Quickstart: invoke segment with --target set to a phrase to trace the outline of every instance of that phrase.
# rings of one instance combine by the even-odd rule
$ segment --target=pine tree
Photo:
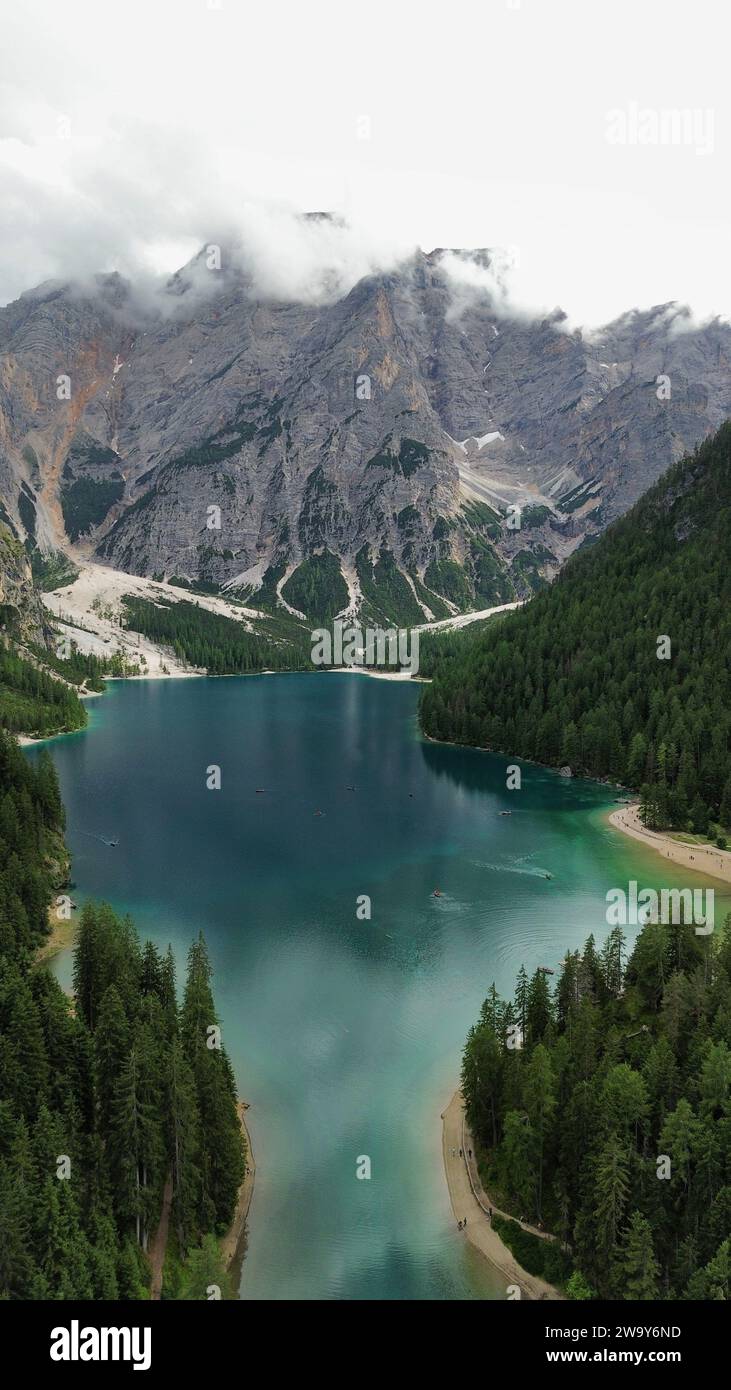
[[[160,997],[166,1022],[166,1029],[169,1037],[176,1035],[178,1030],[178,1013],[176,993],[176,976],[175,963],[171,947],[169,945],[166,954],[162,960],[160,970]]]
[[[232,1285],[221,1256],[217,1241],[212,1235],[207,1235],[200,1246],[191,1250],[186,1263],[181,1298],[186,1301],[201,1300],[208,1300],[214,1297],[229,1299],[233,1297]]]
[[[63,829],[65,824],[65,819],[57,775],[53,760],[47,748],[42,748],[36,768],[36,783],[38,799],[42,810],[43,817],[47,825]]]
[[[535,1137],[526,1116],[514,1111],[507,1111],[504,1122],[504,1135],[499,1156],[503,1187],[514,1201],[519,1215],[523,1216],[529,1213],[534,1204],[537,1187],[536,1152]]]
[[[595,1196],[594,1213],[600,1245],[611,1258],[618,1242],[629,1192],[629,1168],[628,1153],[618,1137],[611,1135],[601,1149],[595,1165]]]
[[[531,1045],[535,1044],[543,1038],[552,1021],[552,1004],[547,979],[543,971],[536,971],[529,983],[526,1016],[526,1034]]]
[[[51,1298],[60,1300],[89,1299],[93,1296],[90,1268],[91,1261],[89,1243],[80,1225],[77,1206],[71,1182],[47,1177],[42,1190],[41,1199],[44,1216],[44,1235],[41,1270]]]
[[[618,1263],[621,1269],[623,1293],[626,1298],[645,1301],[652,1301],[658,1298],[659,1290],[659,1266],[655,1256],[651,1229],[649,1222],[636,1210],[632,1215],[623,1245],[621,1259]]]
[[[572,1015],[578,1006],[580,996],[579,987],[578,954],[567,951],[565,956],[556,994],[557,1012],[557,1020],[561,1028],[570,1028]]]
[[[146,1077],[148,1059],[144,1057],[145,1043],[136,1040],[122,1068],[112,1096],[109,1147],[110,1170],[114,1187],[115,1206],[122,1232],[133,1229],[138,1244],[146,1245],[152,1208],[149,1177],[151,1160],[159,1154],[160,1120],[152,1108]]]
[[[681,1098],[675,1108],[667,1117],[660,1133],[660,1144],[662,1152],[670,1156],[672,1164],[672,1180],[675,1184],[680,1183],[686,1190],[690,1180],[692,1157],[698,1130],[697,1122],[690,1104],[685,1098]]]
[[[210,983],[211,979],[211,967],[202,932],[189,949],[187,976],[180,1022],[181,1036],[187,1055],[194,1067],[209,1040],[209,1029],[218,1024]]]
[[[116,987],[110,984],[100,1001],[98,1021],[94,1034],[94,1045],[100,1102],[101,1131],[107,1133],[110,1121],[112,1101],[122,1069],[128,1057],[131,1044],[131,1030]]]
[[[481,1023],[470,1031],[464,1053],[462,1069],[462,1088],[468,1119],[474,1134],[485,1143],[496,1145],[499,1137],[498,1118],[502,1086],[503,1066],[503,1054],[499,1041],[490,1025]]]
[[[643,732],[639,729],[633,736],[627,761],[626,774],[627,781],[630,786],[638,786],[642,783],[647,754],[647,741]]]
[[[566,1294],[569,1299],[575,1301],[582,1301],[591,1300],[595,1296],[590,1286],[582,1274],[579,1270],[575,1270],[571,1276],[566,1286]]]
[[[200,1140],[195,1081],[179,1040],[175,1038],[170,1051],[168,1085],[168,1146],[172,1156],[173,1198],[173,1214],[177,1229],[179,1245],[182,1251],[187,1249],[194,1231],[201,1200],[199,1167]]]
[[[524,1088],[526,1110],[537,1145],[537,1183],[535,1201],[538,1221],[542,1219],[544,1152],[547,1136],[550,1130],[556,1102],[555,1095],[555,1080],[552,1069],[550,1053],[544,1046],[538,1045],[534,1050],[529,1060]]]
[[[642,1075],[627,1063],[621,1063],[608,1070],[602,1086],[602,1106],[607,1130],[627,1141],[631,1138],[637,1143],[648,1109],[647,1091]]]
[[[5,1048],[0,1054],[0,1082],[2,1094],[12,1098],[19,1111],[28,1118],[34,1117],[45,1096],[48,1082],[48,1064],[40,1014],[28,985],[15,968],[6,964],[5,969],[0,969],[0,1015],[5,1033]]]
[[[142,952],[140,987],[142,995],[154,994],[160,997],[162,990],[162,972],[161,961],[157,950],[152,942],[147,941],[144,946]]]
[[[518,974],[514,997],[517,1019],[521,1035],[524,1039],[527,1029],[527,1014],[529,991],[529,986],[527,973],[522,963]]]
[[[116,1300],[120,1297],[117,1273],[118,1249],[117,1234],[112,1217],[106,1212],[93,1210],[91,1218],[90,1241],[90,1273],[93,1289],[92,1297],[96,1300]]]
[[[77,1008],[86,1021],[89,1027],[93,1029],[96,1023],[96,1015],[103,990],[100,967],[100,950],[97,905],[87,900],[82,909],[77,932],[74,956],[73,981],[74,994]]]
[[[643,1066],[643,1075],[647,1084],[649,1104],[656,1124],[661,1126],[667,1114],[672,1108],[677,1098],[679,1086],[679,1072],[670,1043],[666,1037],[660,1037],[653,1045]]]
[[[623,982],[623,974],[625,937],[620,927],[615,927],[610,934],[601,953],[601,963],[604,985],[608,994],[618,996],[621,990]]]
[[[690,1279],[687,1290],[686,1297],[693,1300],[728,1301],[731,1297],[731,1240],[726,1239],[719,1246],[714,1256],[705,1267]]]
[[[218,1027],[210,984],[211,968],[203,936],[189,949],[188,972],[181,1015],[181,1040],[195,1080],[201,1127],[202,1161],[201,1221],[205,1226],[212,1218],[221,1229],[230,1221],[245,1166],[244,1143],[237,1115],[235,1085],[229,1060],[223,1048],[216,1045],[217,1035],[210,1030]]]
[[[29,1233],[26,1213],[27,1197],[22,1181],[7,1162],[0,1161],[0,1299],[24,1298],[34,1267],[29,1244]]]

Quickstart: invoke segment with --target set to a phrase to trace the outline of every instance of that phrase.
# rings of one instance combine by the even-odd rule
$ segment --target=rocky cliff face
[[[47,638],[49,627],[48,619],[35,587],[30,563],[25,548],[18,540],[9,526],[0,521],[0,633],[4,636],[29,640],[42,644]]]
[[[487,295],[457,290],[447,260],[489,263],[489,253],[420,254],[393,274],[364,279],[336,303],[313,305],[260,300],[240,269],[208,270],[204,253],[174,278],[152,307],[116,275],[97,278],[89,287],[42,287],[0,312],[0,494],[15,535],[44,552],[61,549],[143,575],[188,578],[312,615],[341,606],[414,621],[520,597],[554,574],[565,556],[629,506],[668,467],[731,414],[731,327],[722,323],[693,328],[669,307],[629,314],[595,334],[568,332],[560,312],[538,323],[497,314]]]

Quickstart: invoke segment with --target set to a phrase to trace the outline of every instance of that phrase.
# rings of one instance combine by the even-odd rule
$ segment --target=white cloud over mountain
[[[44,279],[115,269],[134,276],[170,273],[215,237],[241,236],[263,292],[312,300],[339,294],[365,273],[394,264],[415,246],[505,246],[514,260],[495,291],[513,308],[542,312],[560,303],[573,322],[598,323],[633,305],[687,300],[698,315],[731,312],[726,262],[731,229],[731,193],[727,173],[729,98],[718,6],[699,0],[690,27],[681,0],[616,1],[597,42],[596,18],[581,0],[523,0],[517,9],[500,0],[478,6],[458,0],[438,19],[375,0],[361,11],[325,0],[254,7],[239,0],[159,0],[153,5],[134,0],[114,9],[83,0],[27,0],[4,18],[5,40],[0,61],[0,302],[5,302]],[[627,131],[642,131],[641,111],[688,110],[700,115],[677,128],[714,130],[713,148],[609,140],[608,113],[628,110]],[[301,211],[332,208],[347,224],[302,222]]]

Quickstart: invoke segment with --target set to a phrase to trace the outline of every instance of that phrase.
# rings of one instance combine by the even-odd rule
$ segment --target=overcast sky
[[[410,247],[510,247],[515,301],[538,310],[562,305],[574,322],[599,323],[627,309],[678,298],[700,315],[731,314],[731,179],[729,175],[729,7],[720,0],[487,0],[429,5],[428,0],[300,1],[128,0],[115,5],[94,0],[0,0],[0,303],[45,279],[117,268],[127,273],[174,270],[202,244],[237,228],[250,240],[269,291],[308,295],[321,280],[321,260],[335,259],[343,286],[375,266],[390,264]],[[348,218],[350,233],[302,234],[286,210],[331,209]]]

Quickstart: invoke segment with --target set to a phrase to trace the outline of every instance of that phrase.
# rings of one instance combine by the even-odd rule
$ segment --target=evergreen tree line
[[[129,597],[124,600],[127,627],[144,635],[157,644],[169,647],[180,661],[205,670],[211,675],[249,674],[266,670],[284,670],[303,669],[309,665],[304,646],[304,639],[295,643],[288,639],[279,643],[258,634],[248,632],[242,623],[185,601],[167,605]]]
[[[428,647],[421,673],[434,675],[421,697],[423,730],[433,738],[480,746],[596,777],[607,777],[641,790],[644,818],[654,828],[670,827],[718,835],[731,828],[731,422],[688,458],[671,468],[628,514],[613,524],[594,546],[573,556],[550,588],[478,635],[452,634],[442,657]]]
[[[116,651],[107,656],[100,657],[93,654],[81,652],[75,642],[71,639],[69,657],[58,657],[55,652],[44,647],[28,644],[28,649],[44,667],[59,674],[63,679],[76,686],[84,686],[89,690],[100,693],[105,690],[105,675],[118,676],[122,677],[136,672],[137,668],[126,661],[123,653]],[[58,630],[53,640],[58,641]]]
[[[67,856],[63,838],[65,819],[55,768],[47,749],[43,749],[35,767],[27,761],[10,735],[0,730],[0,961],[18,961],[25,973],[35,949],[48,933],[48,905],[54,883],[62,882],[67,870]]]
[[[484,1186],[496,1204],[556,1235],[574,1267],[566,1288],[571,1298],[717,1300],[731,1297],[731,914],[722,933],[700,939],[686,926],[645,925],[627,961],[622,930],[615,927],[600,951],[591,936],[582,950],[567,953],[555,991],[541,970],[530,979],[521,967],[513,1000],[506,1004],[492,988],[463,1050],[462,1087]],[[501,1222],[501,1232],[516,1228]]]
[[[145,1252],[158,1223],[166,1180],[172,1182],[171,1241],[181,1259],[188,1255],[191,1276],[179,1296],[206,1296],[199,1276],[216,1268],[211,1238],[229,1225],[245,1165],[245,1146],[238,1121],[233,1073],[224,1048],[219,1047],[209,959],[202,936],[191,946],[182,1004],[177,1002],[172,952],[161,955],[151,943],[141,946],[131,920],[118,918],[107,905],[87,903],[82,912],[74,965],[74,1004],[47,970],[34,965],[35,952],[48,936],[48,902],[57,884],[64,815],[53,763],[46,755],[33,769],[7,734],[0,737],[0,770],[5,790],[0,805],[0,1297],[14,1299],[136,1299],[149,1297],[150,1268]]]
[[[85,727],[87,720],[86,711],[75,690],[8,647],[0,646],[0,729],[43,737],[59,732],[69,732]]]

